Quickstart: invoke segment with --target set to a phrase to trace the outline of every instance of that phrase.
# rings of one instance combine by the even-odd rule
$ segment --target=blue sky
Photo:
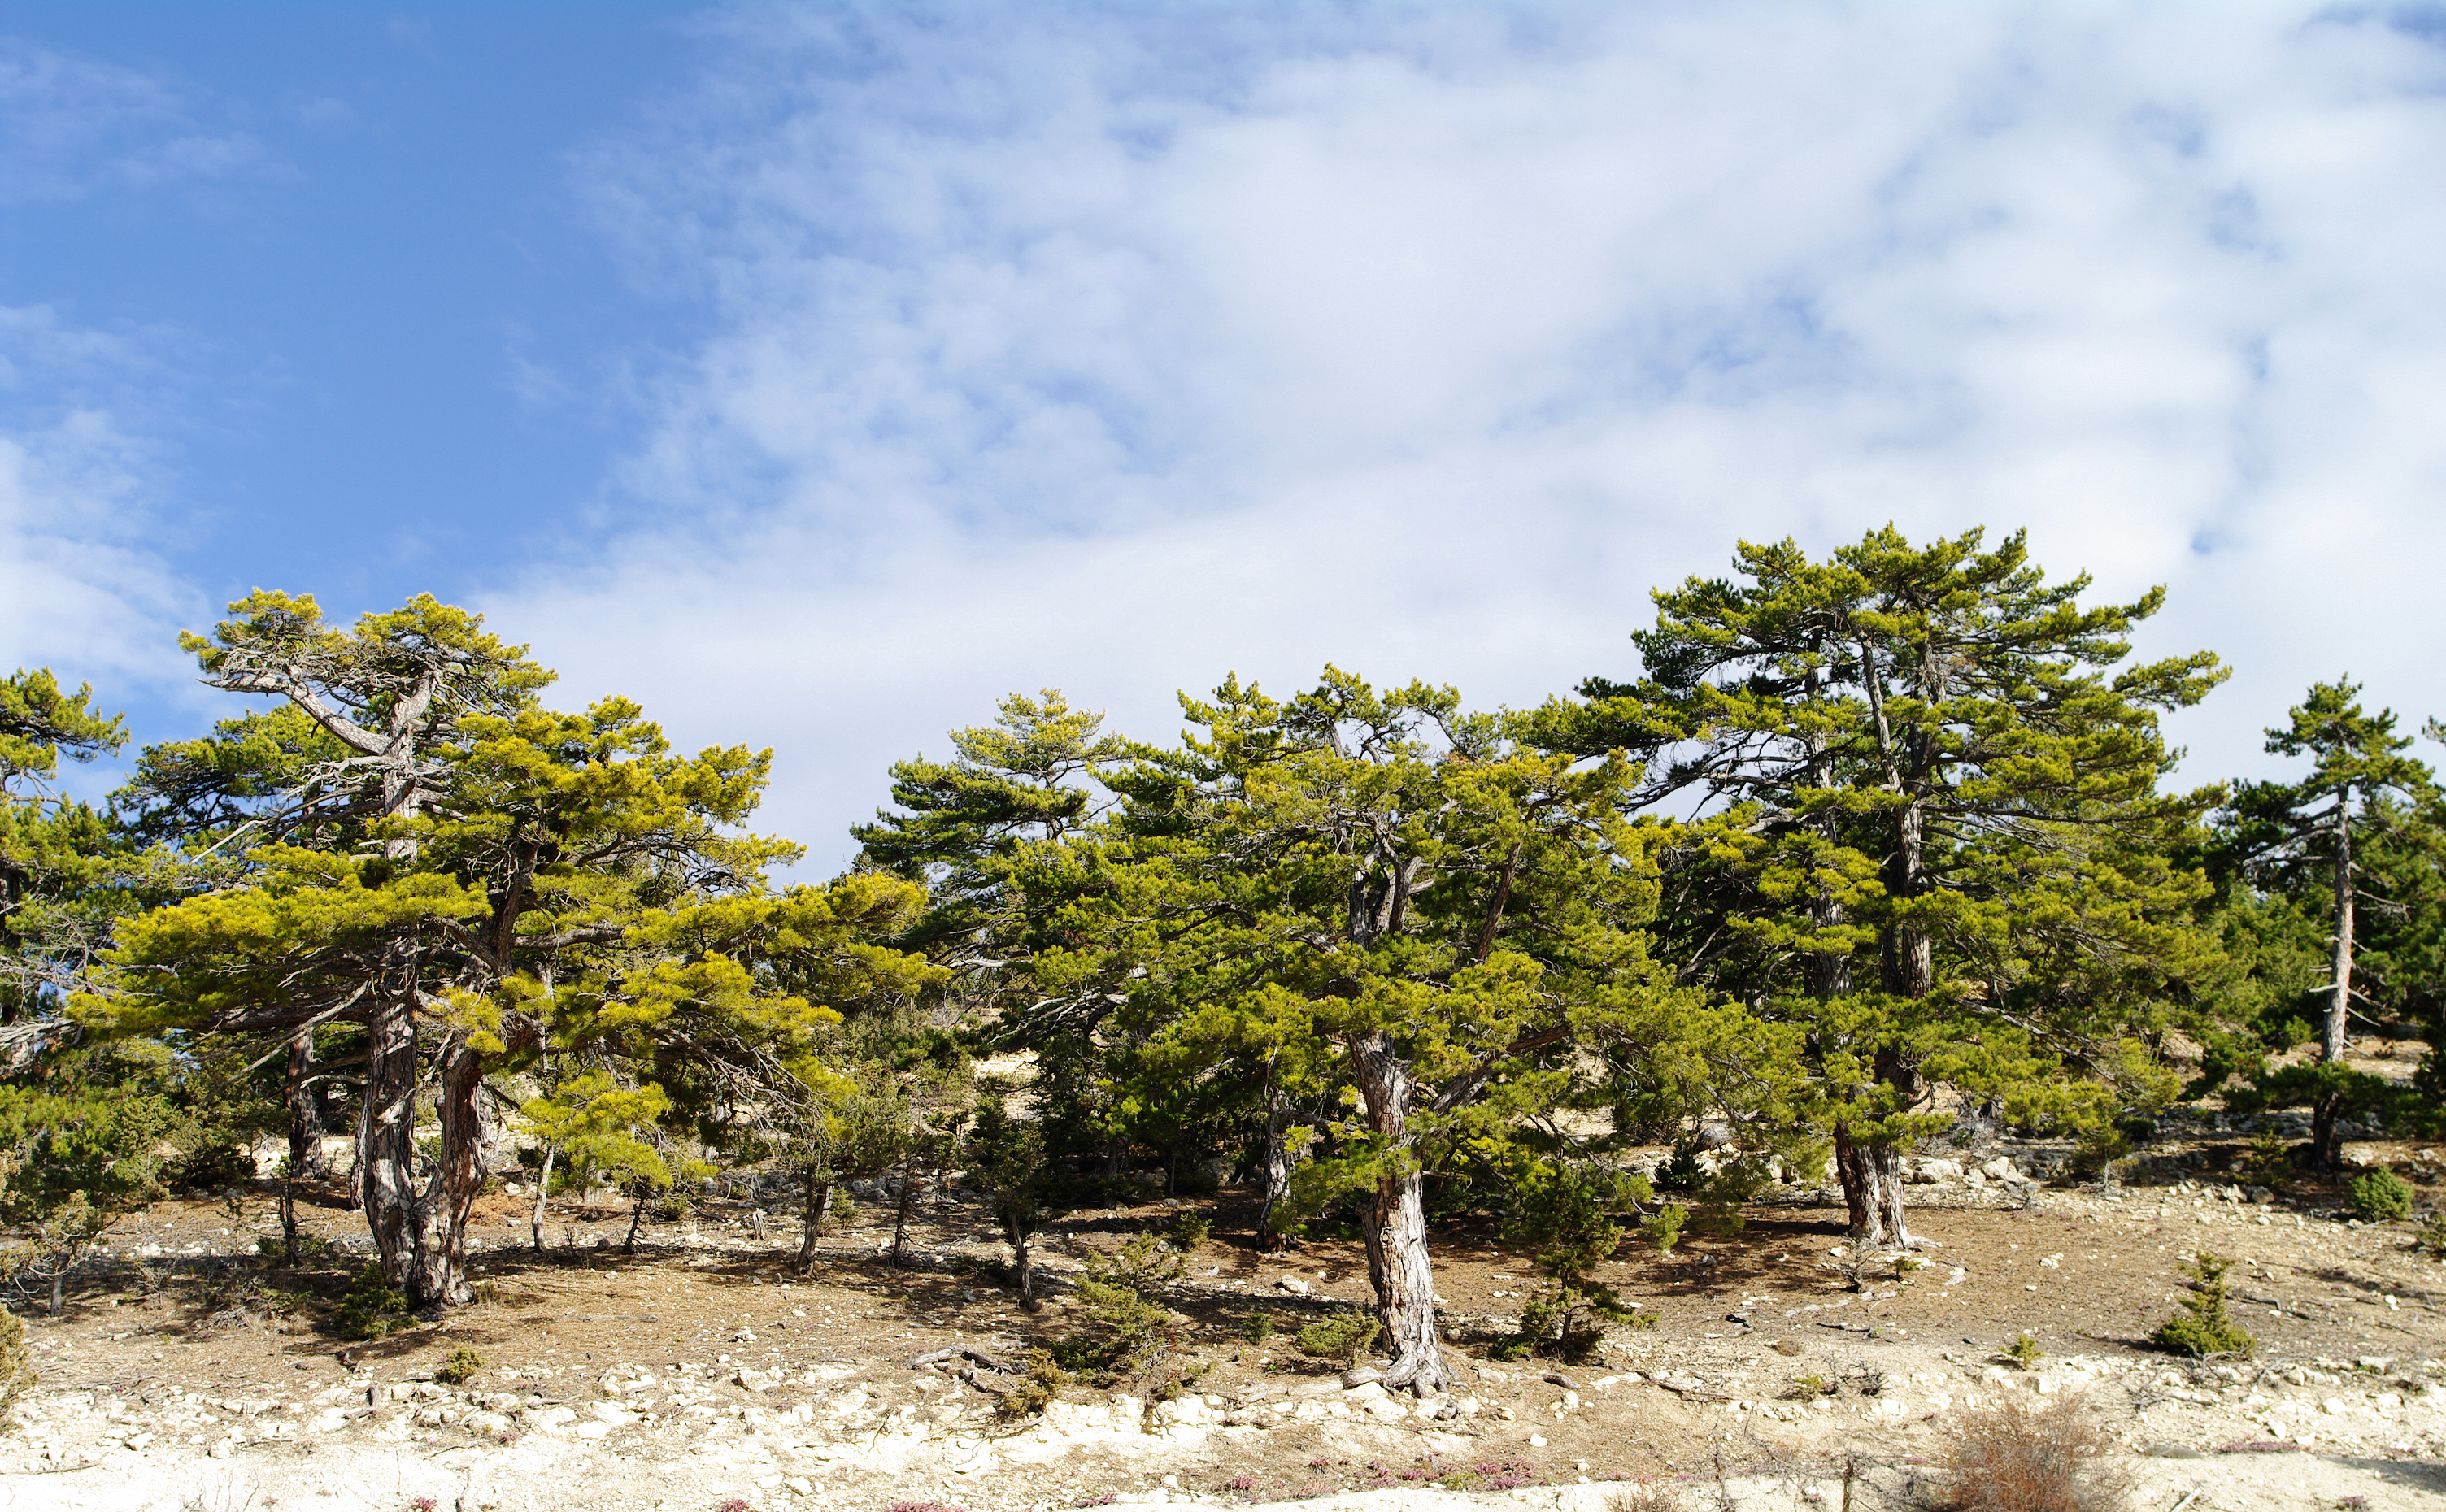
[[[1171,692],[1236,671],[1288,686],[1330,660],[1381,678],[1452,681],[1480,701],[1532,701],[1592,673],[1628,674],[1648,588],[1722,567],[1734,538],[1794,535],[1821,551],[1891,518],[1911,532],[2027,525],[2040,561],[2121,595],[2170,586],[2149,650],[2219,649],[2236,680],[2177,726],[2200,775],[2261,768],[2257,736],[2312,679],[2350,670],[2412,718],[2446,710],[2431,652],[2446,624],[2433,579],[2446,541],[2446,25],[2436,9],[2258,5],[955,6],[0,6],[0,658],[87,679],[150,739],[188,732],[228,706],[192,687],[172,640],[253,584],[312,591],[348,615],[425,589],[477,606],[564,673],[563,698],[636,695],[686,742],[752,740],[780,750],[770,821],[834,863],[894,757],[932,747],[1011,688],[1059,685],[1140,734],[1172,728]]]

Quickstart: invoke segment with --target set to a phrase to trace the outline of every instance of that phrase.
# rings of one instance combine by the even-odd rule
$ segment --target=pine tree
[[[1633,685],[1590,680],[1582,704],[1543,711],[1540,726],[1556,744],[1638,738],[1672,752],[1654,771],[1655,793],[1697,793],[1716,808],[1720,843],[1691,847],[1693,912],[1676,961],[1807,1027],[1855,1229],[1908,1245],[1896,1155],[1922,1125],[1932,1073],[1999,1089],[2021,1086],[2064,1049],[2113,1083],[2137,1074],[2154,1097],[2168,1086],[2134,1051],[2173,982],[2207,948],[2186,926],[2206,884],[2167,858],[2211,795],[2159,793],[2173,757],[2157,731],[2158,712],[2197,701],[2224,674],[2208,653],[2126,668],[2129,629],[2160,607],[2162,590],[2127,605],[2083,607],[2086,576],[2050,585],[2016,535],[1985,551],[1979,531],[1919,548],[1889,527],[1816,562],[1791,542],[1739,547],[1735,574],[1657,593],[1657,625],[1637,637],[1649,675]],[[2060,1096],[2043,1113],[2075,1112]]]
[[[357,1122],[356,1187],[387,1279],[422,1307],[463,1301],[467,1214],[483,1179],[482,1077],[545,1055],[566,1074],[600,1072],[668,1099],[673,1118],[702,1119],[722,1104],[762,1101],[841,1015],[792,987],[833,986],[842,996],[921,989],[930,968],[872,941],[910,925],[920,891],[881,875],[773,892],[763,869],[800,853],[786,842],[743,833],[769,770],[769,755],[724,747],[679,758],[634,704],[613,698],[578,716],[546,712],[533,697],[550,676],[465,613],[424,597],[342,632],[325,628],[313,601],[258,592],[209,642],[190,637],[210,681],[280,698],[310,716],[348,752],[310,769],[280,803],[333,818],[249,849],[242,882],[123,923],[107,980],[83,1000],[85,1017],[106,1033],[290,1037],[319,1024],[349,1020],[364,1033],[367,1059]],[[438,1152],[428,1164],[413,1141],[413,1104],[429,1083],[442,1129]]]
[[[1386,693],[1331,667],[1316,688],[1284,703],[1231,679],[1209,700],[1183,699],[1195,736],[1112,780],[1125,800],[1110,827],[1039,860],[1046,871],[1093,881],[1068,889],[1054,919],[1069,944],[1038,964],[1042,1016],[1101,1025],[1105,1040],[1183,1048],[1133,1062],[1146,1068],[1192,1064],[1203,1047],[1296,1045],[1296,1080],[1339,1089],[1292,1173],[1293,1195],[1308,1210],[1347,1201],[1358,1212],[1394,1386],[1434,1392],[1450,1378],[1437,1341],[1424,1188],[1429,1171],[1465,1166],[1568,1106],[1605,1106],[1607,1055],[1646,1068],[1769,1054],[1773,1038],[1744,1035],[1739,1014],[1656,982],[1643,932],[1656,903],[1652,837],[1620,812],[1636,768],[1612,756],[1585,761],[1519,745],[1501,718],[1465,713],[1453,691],[1417,684]]]

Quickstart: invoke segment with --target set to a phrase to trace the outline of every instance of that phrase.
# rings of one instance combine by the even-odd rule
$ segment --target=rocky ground
[[[485,1201],[480,1304],[369,1344],[346,1345],[326,1329],[343,1261],[292,1271],[253,1255],[276,1229],[264,1192],[238,1204],[170,1203],[122,1225],[55,1318],[24,1307],[41,1380],[0,1442],[0,1508],[656,1509],[956,1506],[978,1512],[1180,1501],[1425,1508],[1484,1499],[1576,1509],[1919,1504],[1961,1425],[1998,1401],[2079,1398],[2137,1467],[2142,1512],[2205,1509],[2446,1506],[2446,1323],[2435,1305],[2446,1271],[2414,1248],[2412,1226],[2342,1221],[2331,1185],[2302,1182],[2285,1198],[2220,1181],[2248,1138],[2206,1126],[2117,1192],[2034,1183],[2048,1150],[1993,1146],[1927,1157],[1914,1224],[1939,1246],[1916,1274],[1857,1273],[1823,1193],[1793,1190],[1755,1207],[1745,1232],[1657,1253],[1628,1249],[1607,1276],[1657,1321],[1612,1338],[1601,1361],[1567,1368],[1491,1357],[1535,1278],[1480,1231],[1439,1232],[1438,1279],[1463,1386],[1417,1402],[1289,1348],[1290,1331],[1366,1293],[1359,1246],[1330,1240],[1269,1258],[1236,1241],[1234,1202],[1201,1204],[1219,1221],[1165,1299],[1182,1317],[1171,1398],[1074,1390],[1037,1419],[1005,1420],[996,1372],[1064,1327],[1063,1281],[1089,1254],[1177,1216],[1161,1201],[1072,1215],[1047,1246],[1054,1303],[1032,1317],[989,1279],[996,1250],[981,1208],[956,1191],[929,1193],[913,1238],[920,1267],[885,1263],[890,1214],[882,1203],[825,1241],[810,1273],[791,1265],[794,1236],[743,1196],[647,1229],[635,1256],[619,1253],[625,1213],[554,1220],[547,1256],[528,1252],[524,1200],[508,1192]],[[2150,1351],[2146,1335],[2173,1310],[2183,1260],[2203,1247],[2231,1257],[2235,1316],[2260,1338],[2251,1359],[2198,1365]],[[2351,1152],[2424,1184],[2440,1170],[2432,1151],[2369,1144]],[[308,1209],[313,1232],[360,1243],[355,1219],[332,1203]],[[466,1383],[434,1379],[458,1349],[484,1359]],[[2025,1370],[1998,1352],[2025,1332],[2043,1354]],[[1255,1315],[1277,1325],[1266,1344],[1249,1341]]]

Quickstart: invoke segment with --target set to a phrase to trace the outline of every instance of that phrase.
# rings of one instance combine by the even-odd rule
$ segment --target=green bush
[[[1075,1292],[1078,1329],[1054,1344],[1050,1358],[1061,1367],[1091,1376],[1100,1387],[1145,1374],[1157,1364],[1173,1339],[1174,1320],[1170,1311],[1144,1296],[1179,1277],[1182,1263],[1153,1235],[1140,1235],[1111,1257],[1091,1258]]]
[[[2027,1371],[2035,1368],[2044,1352],[2033,1335],[2025,1332],[2020,1335],[2013,1343],[2004,1347],[2001,1352],[2004,1356],[2019,1368]]]
[[[1003,1397],[997,1408],[998,1415],[1012,1419],[1039,1415],[1074,1378],[1046,1350],[1037,1349],[1029,1352],[1025,1370],[1020,1383]]]
[[[479,1352],[470,1347],[461,1346],[454,1351],[443,1364],[435,1371],[435,1379],[445,1384],[460,1385],[475,1377],[484,1367],[486,1363]]]
[[[1353,1367],[1382,1333],[1379,1319],[1365,1308],[1355,1307],[1348,1312],[1301,1328],[1294,1338],[1301,1351],[1313,1356],[1340,1361],[1345,1369]]]
[[[1251,1345],[1263,1347],[1271,1337],[1277,1329],[1272,1315],[1263,1312],[1254,1312],[1243,1320],[1243,1331]]]
[[[10,1425],[9,1414],[18,1401],[40,1378],[32,1369],[23,1320],[14,1314],[0,1308],[0,1431],[6,1431]]]
[[[1667,1204],[1655,1214],[1642,1220],[1638,1225],[1642,1233],[1654,1246],[1660,1254],[1669,1253],[1679,1239],[1689,1215],[1689,1209],[1682,1204]]]
[[[2166,1352],[2196,1357],[2217,1354],[2248,1354],[2256,1345],[2253,1336],[2231,1320],[2227,1312],[2225,1275],[2232,1260],[2203,1251],[2187,1267],[2189,1296],[2180,1301],[2186,1315],[2170,1319],[2152,1335],[2152,1342]]]
[[[2387,1168],[2381,1167],[2349,1182],[2347,1188],[2347,1202],[2352,1213],[2365,1221],[2397,1221],[2411,1217],[2414,1193],[2412,1186]]]
[[[1176,1219],[1171,1235],[1171,1242],[1175,1248],[1184,1252],[1192,1251],[1210,1237],[1213,1225],[1211,1218],[1201,1210],[1191,1208],[1182,1210]]]
[[[408,1326],[413,1322],[405,1296],[386,1282],[379,1261],[368,1261],[359,1272],[343,1297],[336,1321],[339,1332],[347,1338],[361,1340],[378,1339],[389,1333]]]
[[[2417,1246],[2432,1258],[2446,1259],[2446,1211],[2429,1215],[2416,1240]]]

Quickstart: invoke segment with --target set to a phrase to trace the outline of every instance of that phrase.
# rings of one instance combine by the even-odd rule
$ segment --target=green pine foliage
[[[414,1323],[407,1297],[387,1280],[380,1263],[367,1263],[360,1268],[341,1301],[333,1323],[342,1337],[354,1340],[374,1340]]]
[[[1382,1322],[1364,1307],[1355,1307],[1298,1329],[1293,1338],[1299,1349],[1309,1355],[1337,1362],[1346,1369],[1354,1367],[1382,1335]]]
[[[2415,1189],[2391,1170],[2382,1167],[2352,1179],[2347,1185],[2347,1205],[2355,1216],[2370,1222],[2397,1222],[2412,1217]]]
[[[2188,1295],[2179,1301],[2184,1313],[2161,1325],[2151,1336],[2152,1343],[2170,1353],[2194,1357],[2216,1355],[2248,1355],[2255,1347],[2255,1338],[2228,1316],[2225,1276],[2232,1260],[2203,1251],[2185,1266]]]

